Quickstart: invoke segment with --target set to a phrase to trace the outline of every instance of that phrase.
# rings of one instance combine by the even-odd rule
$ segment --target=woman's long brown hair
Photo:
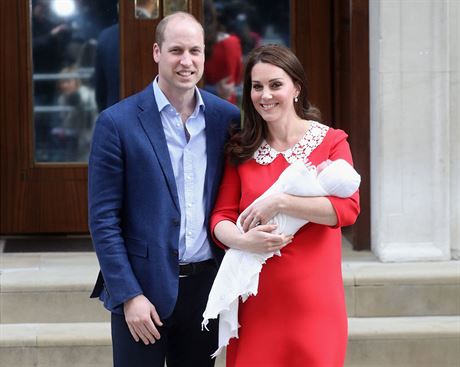
[[[310,119],[320,121],[320,111],[310,104],[307,93],[307,83],[305,73],[301,63],[292,51],[283,45],[267,44],[256,48],[250,52],[245,66],[242,105],[242,127],[231,130],[230,139],[225,148],[226,153],[232,163],[237,165],[251,158],[267,135],[267,125],[255,108],[252,102],[251,97],[252,81],[251,77],[253,66],[260,62],[270,64],[278,67],[284,70],[291,78],[294,84],[301,88],[298,97],[298,101],[294,105],[296,113],[300,118],[310,120]]]

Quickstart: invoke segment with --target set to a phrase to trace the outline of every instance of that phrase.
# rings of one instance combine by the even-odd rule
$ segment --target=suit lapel
[[[141,124],[149,139],[156,155],[167,182],[168,186],[170,192],[177,210],[180,212],[179,199],[178,200],[177,188],[166,139],[163,128],[160,115],[154,96],[152,85],[151,84],[141,93],[141,100],[139,104],[140,111],[138,116]]]
[[[219,142],[216,138],[216,130],[217,120],[216,111],[213,107],[209,108],[206,104],[205,116],[206,122],[206,154],[207,158],[206,179],[206,183],[209,190],[212,186],[212,182],[215,175],[216,169],[217,151]]]

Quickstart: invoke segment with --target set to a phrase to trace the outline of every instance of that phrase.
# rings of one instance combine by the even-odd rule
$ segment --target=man
[[[117,23],[103,30],[98,37],[96,50],[95,71],[95,93],[98,110],[101,111],[119,101],[119,86],[120,82],[119,73],[119,24]]]
[[[217,268],[216,260],[220,255],[208,236],[208,217],[213,206],[223,168],[223,146],[227,139],[229,123],[239,122],[239,111],[234,105],[195,87],[203,74],[204,58],[204,32],[202,26],[190,14],[179,12],[164,18],[157,26],[153,57],[158,66],[158,76],[145,90],[114,105],[101,113],[95,128],[89,165],[89,200],[90,228],[101,269],[93,294],[99,297],[111,312],[114,366],[164,366],[165,357],[169,367],[182,366],[204,367],[213,365],[210,355],[217,347],[217,325],[213,325],[210,332],[201,330],[202,315]]]

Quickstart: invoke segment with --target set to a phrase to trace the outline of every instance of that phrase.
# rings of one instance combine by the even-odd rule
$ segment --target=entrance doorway
[[[152,0],[153,7],[145,17],[134,7],[143,1],[120,0],[118,12],[116,0],[87,1],[20,0],[0,2],[0,37],[4,54],[0,61],[0,118],[1,122],[0,161],[0,235],[30,234],[87,234],[87,156],[91,134],[98,108],[95,86],[97,40],[105,28],[118,28],[117,48],[112,61],[118,68],[109,80],[116,83],[118,93],[122,98],[143,89],[156,73],[156,66],[152,60],[153,29],[164,14],[179,9],[190,12],[205,24],[206,0]],[[362,176],[361,195],[362,213],[350,232],[351,241],[356,249],[370,248],[369,101],[368,19],[368,2],[364,0],[256,0],[235,5],[238,1],[214,0],[212,4],[219,15],[227,13],[226,32],[246,37],[242,45],[243,59],[248,50],[259,42],[281,42],[294,50],[306,69],[312,103],[321,109],[325,124],[348,131],[356,167]],[[72,13],[67,9],[52,9],[55,3],[76,5]],[[45,15],[46,22],[40,25],[36,18]],[[236,104],[242,91],[236,88]],[[40,6],[46,10],[40,16]]]

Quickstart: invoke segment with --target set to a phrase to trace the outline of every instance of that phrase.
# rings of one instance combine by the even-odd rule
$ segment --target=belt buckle
[[[191,271],[187,274],[180,274],[180,269],[179,272],[179,278],[185,278],[191,276],[189,275],[193,275],[194,269],[193,265],[191,264],[193,263],[190,263],[186,264],[180,265],[180,267],[183,266],[184,268],[187,267],[191,266],[192,267]]]

